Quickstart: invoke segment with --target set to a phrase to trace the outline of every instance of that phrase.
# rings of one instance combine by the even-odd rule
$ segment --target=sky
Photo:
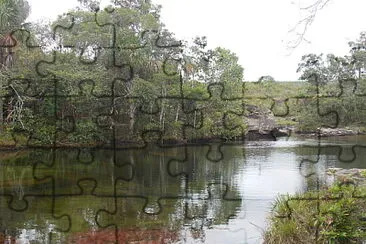
[[[191,0],[152,0],[153,3],[162,5],[161,18],[167,29],[175,34],[178,39],[190,40],[196,36],[206,36],[209,48],[221,47],[229,49],[239,57],[239,62],[244,68],[244,79],[250,81],[258,80],[262,75],[270,75],[279,81],[288,81],[297,80],[300,75],[296,70],[302,56],[309,53],[324,54],[331,53],[342,56],[348,54],[348,42],[356,40],[361,31],[366,31],[366,0],[330,0],[326,7],[319,11],[314,21],[305,34],[306,41],[301,42],[295,49],[290,49],[288,43],[296,38],[295,32],[288,32],[305,16],[301,8],[309,5],[316,0]],[[59,14],[66,12],[77,4],[77,0],[28,0],[31,5],[32,11],[28,21],[40,19],[53,19]],[[110,1],[103,0],[103,4]]]

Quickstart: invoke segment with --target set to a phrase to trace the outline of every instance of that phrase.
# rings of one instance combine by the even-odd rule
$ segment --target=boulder
[[[248,126],[248,130],[246,136],[246,140],[276,140],[276,137],[285,136],[289,136],[290,131],[279,127],[276,122],[274,115],[270,109],[259,108],[258,106],[246,104],[247,114],[246,118]]]

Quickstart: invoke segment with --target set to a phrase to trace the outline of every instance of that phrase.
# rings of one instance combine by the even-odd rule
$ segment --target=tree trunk
[[[130,102],[129,107],[129,132],[130,138],[132,138],[134,133],[135,119],[135,110],[136,108],[134,103],[132,102]]]
[[[4,121],[3,116],[3,100],[1,97],[0,102],[0,132],[3,132]]]
[[[179,116],[180,104],[178,104],[176,112],[175,121],[176,122],[178,122]]]
[[[164,132],[165,123],[164,118],[165,120],[165,115],[164,104],[162,104],[160,115],[160,127]]]
[[[136,105],[133,100],[129,100],[127,99],[128,106],[129,120],[129,137],[132,138],[133,138],[135,126],[135,117]],[[134,86],[133,80],[130,80],[124,84],[126,84],[125,90],[126,88],[126,96],[131,96],[133,92],[133,84]]]

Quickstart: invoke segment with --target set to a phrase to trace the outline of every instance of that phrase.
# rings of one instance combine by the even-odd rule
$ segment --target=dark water
[[[319,150],[317,139],[294,138],[271,141],[248,142],[241,144],[220,146],[216,144],[196,146],[163,148],[156,146],[131,150],[99,150],[81,149],[35,150],[0,154],[1,165],[0,182],[0,243],[4,243],[4,239],[11,238],[19,243],[89,243],[99,241],[99,243],[135,243],[261,243],[261,234],[266,226],[266,219],[275,199],[278,194],[293,193],[316,187],[317,179],[324,182],[324,173],[327,167],[365,168],[366,148],[366,136],[353,136],[322,139]]]

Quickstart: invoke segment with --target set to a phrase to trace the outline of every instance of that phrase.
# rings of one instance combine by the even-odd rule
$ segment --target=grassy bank
[[[330,187],[317,192],[309,192],[287,196],[278,197],[275,202],[274,208],[269,218],[269,227],[264,234],[264,243],[270,244],[281,243],[285,244],[310,243],[363,243],[366,239],[366,187],[356,187],[347,181],[343,182],[336,182]]]

